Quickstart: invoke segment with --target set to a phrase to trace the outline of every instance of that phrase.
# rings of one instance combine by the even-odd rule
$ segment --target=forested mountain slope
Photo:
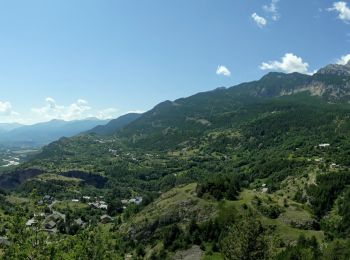
[[[27,206],[48,193],[59,201],[55,209],[66,213],[69,218],[58,232],[61,236],[50,236],[50,244],[41,244],[36,248],[38,256],[49,250],[58,258],[68,257],[65,252],[70,248],[71,255],[99,254],[101,258],[171,259],[175,256],[193,253],[206,259],[328,259],[335,254],[340,259],[348,259],[350,239],[349,195],[350,175],[350,118],[348,65],[342,66],[328,66],[312,76],[299,74],[270,73],[259,80],[226,89],[222,88],[173,101],[163,102],[120,129],[102,135],[84,134],[69,138],[63,138],[44,147],[41,153],[18,168],[15,176],[11,173],[0,176],[11,188],[4,192],[4,197],[17,206],[15,213],[9,211],[5,203],[1,210],[9,219],[15,215],[20,219],[45,208],[40,206]],[[103,198],[109,209],[97,209],[85,202],[85,197]],[[88,223],[83,227],[75,227],[70,220],[79,218]],[[35,173],[26,178],[16,178],[21,172],[25,172],[35,169]],[[108,225],[99,219],[108,213],[113,219]],[[27,233],[26,241],[35,237],[35,233]],[[6,253],[18,256],[15,251],[8,249]],[[18,239],[10,229],[6,234]],[[29,207],[27,212],[18,208]],[[55,244],[55,250],[49,248]]]
[[[189,138],[194,138],[206,131],[219,128],[226,128],[239,125],[241,123],[264,113],[271,98],[275,98],[305,92],[312,96],[316,96],[329,103],[347,103],[350,99],[350,76],[347,74],[334,74],[333,71],[328,72],[327,67],[319,72],[311,76],[295,73],[290,74],[278,73],[270,73],[257,81],[246,83],[226,89],[221,88],[208,92],[200,93],[190,97],[161,103],[138,119],[131,123],[118,133],[120,136],[132,141],[134,145],[149,149],[153,147],[157,149],[166,149],[185,141]],[[349,65],[339,67],[347,69]]]

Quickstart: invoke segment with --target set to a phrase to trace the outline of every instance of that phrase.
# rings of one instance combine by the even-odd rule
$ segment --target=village
[[[54,209],[55,205],[62,202],[49,195],[45,195],[36,203],[43,211],[32,214],[25,224],[26,228],[31,228],[40,231],[44,231],[50,233],[58,233],[64,226],[67,220],[66,214]],[[107,213],[109,205],[103,200],[103,196],[96,197],[84,195],[80,198],[74,198],[67,202],[75,204],[80,204],[88,206],[87,208],[98,210],[99,216],[99,222],[102,224],[106,224],[111,222],[115,219]],[[124,211],[130,204],[140,205],[144,199],[140,196],[135,197],[121,200],[122,206]],[[80,217],[77,218],[73,219],[73,224],[76,228],[80,229],[84,228],[91,223],[85,221]]]

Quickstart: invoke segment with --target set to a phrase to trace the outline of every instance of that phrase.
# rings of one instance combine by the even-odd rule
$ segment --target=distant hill
[[[278,72],[272,72],[255,81],[244,83],[228,88],[218,88],[211,91],[199,93],[186,98],[181,98],[174,101],[165,101],[157,105],[152,109],[140,115],[127,115],[112,121],[105,126],[99,126],[87,132],[105,135],[115,134],[120,141],[131,148],[138,148],[146,150],[163,150],[185,148],[191,143],[195,143],[209,132],[236,128],[240,129],[251,121],[270,115],[280,118],[282,125],[286,117],[295,124],[303,122],[307,128],[313,122],[315,130],[321,124],[327,124],[331,119],[320,115],[343,113],[343,108],[347,110],[350,99],[350,76],[346,73],[349,69],[349,65],[329,65],[321,69],[312,76],[298,73],[287,74]],[[45,152],[56,146],[54,144],[47,148]],[[285,127],[281,125],[276,128]],[[339,111],[332,111],[339,108]]]
[[[40,123],[32,125],[21,126],[12,128],[12,130],[10,126],[7,126],[8,131],[0,132],[0,144],[11,146],[21,147],[26,146],[41,146],[49,143],[58,139],[62,137],[70,137],[99,125],[108,123],[108,120],[100,120],[96,118],[87,118],[89,119],[71,121],[57,120],[52,120],[48,122]]]
[[[118,130],[122,128],[140,117],[142,115],[138,113],[130,113],[125,115],[124,115],[112,120],[108,123],[105,125],[99,125],[88,131],[85,133],[94,133],[100,135],[110,135],[114,133]]]
[[[0,123],[0,133],[7,132],[13,130],[22,126],[23,126],[23,125],[16,123]]]

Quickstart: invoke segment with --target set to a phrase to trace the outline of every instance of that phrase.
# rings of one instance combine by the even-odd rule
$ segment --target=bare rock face
[[[335,64],[331,64],[321,69],[317,72],[318,74],[329,75],[346,76],[350,76],[350,61],[345,65]]]
[[[309,76],[298,73],[285,74],[281,73],[270,73],[262,78],[259,83],[265,87],[256,87],[257,92],[257,96],[286,96],[296,94],[302,92],[309,92],[311,96],[317,96],[321,97],[329,102],[350,102],[350,60],[346,65],[332,64],[326,66],[313,75]]]
[[[199,246],[195,245],[190,248],[191,249],[177,251],[175,255],[173,256],[173,260],[198,260],[202,259],[203,253],[204,253],[200,248]]]

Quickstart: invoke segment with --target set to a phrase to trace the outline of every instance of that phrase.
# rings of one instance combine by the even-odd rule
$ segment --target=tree
[[[260,222],[253,217],[249,216],[241,219],[239,221],[232,225],[227,234],[222,240],[221,243],[222,252],[226,259],[239,260],[250,260],[267,259],[270,253],[269,242],[266,233],[265,229]]]
[[[118,214],[118,213],[122,213],[123,211],[123,205],[119,199],[114,199],[116,200],[112,200],[109,204],[108,207],[107,212],[109,215],[114,216]]]
[[[309,239],[304,236],[305,235],[300,235],[297,244],[293,246],[289,246],[277,256],[277,260],[316,260],[321,259],[321,252],[317,241],[315,237],[313,237]],[[325,259],[329,259],[331,258],[327,258]]]

